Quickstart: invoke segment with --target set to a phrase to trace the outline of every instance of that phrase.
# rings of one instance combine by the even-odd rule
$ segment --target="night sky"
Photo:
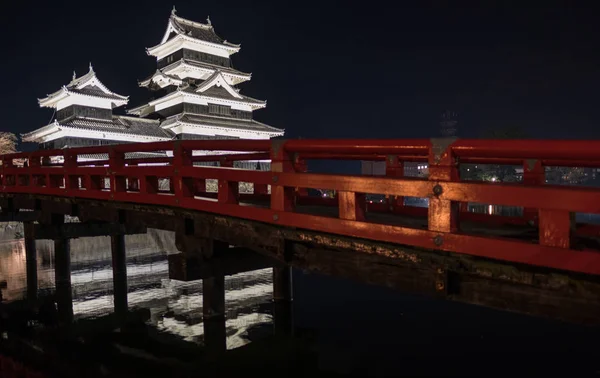
[[[137,86],[137,81],[150,75],[156,68],[155,58],[146,55],[145,48],[158,44],[163,36],[173,4],[181,17],[204,22],[209,15],[217,33],[223,38],[242,45],[241,51],[233,56],[234,68],[253,74],[251,81],[240,85],[244,94],[269,101],[267,108],[254,113],[256,119],[286,130],[287,137],[368,137],[407,138],[440,136],[439,113],[448,108],[460,114],[458,133],[460,137],[480,137],[489,129],[517,127],[536,138],[598,138],[600,134],[597,90],[600,86],[600,37],[594,12],[590,9],[554,5],[543,8],[529,8],[494,5],[494,1],[485,1],[486,6],[448,6],[459,2],[434,2],[424,1],[388,3],[368,2],[266,2],[223,0],[184,2],[110,2],[4,2],[0,11],[3,52],[0,64],[4,88],[2,92],[2,130],[22,133],[46,125],[52,116],[52,110],[39,108],[36,100],[68,83],[75,69],[79,75],[86,73],[90,60],[99,77],[112,91],[130,96],[129,109],[149,98],[149,91]]]

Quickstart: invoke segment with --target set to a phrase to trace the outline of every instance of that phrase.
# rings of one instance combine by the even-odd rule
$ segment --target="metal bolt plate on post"
[[[453,143],[459,138],[453,137],[447,138],[431,138],[432,149],[434,156],[434,160],[436,164],[440,162],[442,155],[452,143]]]
[[[282,147],[283,147],[286,141],[285,139],[279,139],[281,140],[275,139],[271,141],[272,154],[277,155]]]
[[[433,238],[433,241],[436,246],[440,246],[444,243],[443,238],[441,235],[438,235]]]
[[[535,166],[537,162],[537,159],[526,159],[525,162],[526,162],[527,170],[529,171],[533,171]]]
[[[437,281],[436,284],[436,289],[437,291],[441,291],[445,290],[445,286],[444,282],[440,281]]]

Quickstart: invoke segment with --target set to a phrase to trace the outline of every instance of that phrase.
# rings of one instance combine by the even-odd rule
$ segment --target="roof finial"
[[[93,68],[92,64],[93,63],[89,62],[89,71],[92,72],[94,71]]]
[[[209,16],[207,16],[207,23],[210,27],[212,24]]]
[[[174,4],[172,10],[171,14],[174,15],[176,15],[176,11],[177,11],[175,6]]]
[[[77,79],[76,78],[76,72],[74,69],[72,79],[73,80]]]

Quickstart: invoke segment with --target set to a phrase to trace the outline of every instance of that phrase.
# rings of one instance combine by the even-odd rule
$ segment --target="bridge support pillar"
[[[115,235],[111,235],[111,249],[112,259],[113,279],[114,311],[116,316],[121,319],[126,317],[128,309],[128,297],[127,280],[126,259],[125,234],[117,234]]]
[[[275,336],[291,336],[293,333],[293,296],[292,271],[290,266],[277,266],[273,268],[273,304],[274,326]]]
[[[214,354],[223,353],[226,349],[226,330],[225,307],[225,278],[222,274],[218,276],[211,277],[203,280],[203,319],[205,347],[209,353]]]
[[[60,323],[67,324],[71,323],[73,319],[73,310],[72,295],[71,278],[70,255],[70,241],[66,238],[54,239],[55,263],[55,274],[56,298],[59,321]]]
[[[34,233],[34,222],[23,222],[24,230],[24,239],[26,258],[26,268],[27,290],[27,299],[32,300],[37,299],[38,286],[37,263],[37,254]]]

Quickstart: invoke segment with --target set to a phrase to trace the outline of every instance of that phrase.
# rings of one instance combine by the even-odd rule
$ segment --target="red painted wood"
[[[194,187],[194,193],[201,193],[206,191],[206,179],[202,178],[192,178]]]
[[[570,212],[565,211],[540,209],[539,212],[539,239],[541,245],[564,248],[570,248],[571,240],[571,231],[575,226]]]
[[[540,160],[526,160],[523,164],[523,184],[537,186],[545,184],[545,170]],[[538,224],[539,219],[538,208],[533,208],[527,207],[523,209],[523,217],[533,225]]]
[[[282,212],[293,212],[295,208],[295,188],[301,186],[305,187],[304,183],[298,182],[291,185],[285,183],[281,178],[282,175],[287,174],[291,177],[298,177],[301,175],[292,173],[294,171],[293,162],[291,156],[284,148],[285,141],[278,141],[271,146],[271,171],[272,175],[271,186],[271,209]]]
[[[459,211],[459,202],[446,198],[442,196],[446,189],[446,182],[459,181],[458,168],[452,148],[452,144],[442,150],[437,150],[436,146],[431,146],[429,157],[429,181],[434,183],[429,194],[428,229],[435,232],[452,233],[458,231]]]
[[[398,155],[389,155],[386,160],[386,177],[391,178],[404,178],[404,162],[399,159]],[[404,196],[398,195],[387,195],[387,203],[390,211],[395,212],[400,212],[404,204]]]
[[[192,160],[193,150],[183,146],[180,140],[174,143],[173,152],[173,167],[170,173],[170,189],[177,198],[186,197],[193,197],[195,193],[194,179],[191,177],[184,177],[181,168],[186,167],[192,167]]]
[[[338,193],[339,209],[339,219],[358,221],[365,221],[365,195],[360,193],[348,192],[343,191]]]
[[[545,185],[541,186],[529,186],[520,184],[472,182],[449,182],[443,184],[444,190],[440,197],[450,200],[457,201],[473,202],[511,206],[521,206],[541,209],[546,208],[575,212],[593,213],[600,214],[600,190],[592,187],[577,187]]]
[[[218,184],[218,202],[225,204],[238,204],[239,200],[239,181],[227,180],[223,179],[219,179]],[[220,162],[220,166],[226,168],[233,168],[233,161],[222,158]]]
[[[294,171],[300,173],[306,173],[308,170],[308,168],[306,160],[300,158],[298,154],[295,155],[293,167],[294,165]],[[308,188],[307,188],[303,186],[299,187],[296,187],[296,200],[300,197],[305,196],[303,197],[308,196]]]
[[[583,225],[576,230],[570,214],[574,212],[600,213],[600,190],[595,188],[550,186],[544,184],[543,171],[545,165],[594,166],[600,162],[600,141],[510,141],[458,140],[442,151],[434,150],[430,140],[337,140],[255,141],[186,141],[95,147],[2,155],[2,192],[40,194],[180,207],[321,232],[447,251],[591,274],[600,274],[600,252],[569,250],[573,235],[600,235],[600,226]],[[539,209],[539,244],[480,236],[461,235],[458,231],[458,202],[473,202],[526,207],[525,217],[503,217],[494,215],[461,213],[461,221],[524,225],[529,221],[527,209]],[[348,160],[358,159],[377,160],[390,154],[394,156],[387,168],[388,178],[306,173],[306,159],[326,158]],[[532,170],[524,170],[524,184],[461,182],[458,176],[457,159],[462,163],[531,164],[524,159],[537,159]],[[393,213],[418,217],[428,217],[429,230],[424,230],[365,222],[366,211]],[[395,202],[367,204],[362,193],[430,198],[430,209],[400,206]],[[430,180],[403,178],[400,173],[403,162],[429,160]],[[295,203],[314,206],[338,206],[339,218],[295,213]],[[231,168],[232,162],[240,160],[262,160],[268,157],[272,160],[272,172]],[[172,151],[172,158],[124,159],[125,152]],[[337,199],[309,197],[299,188],[330,189],[338,193]],[[77,162],[77,155],[102,152],[109,155],[108,161]],[[269,209],[239,205],[239,200],[261,200],[271,201]],[[193,150],[237,151],[243,153],[196,157]],[[249,182],[255,184],[255,194],[238,194],[238,182]],[[206,193],[205,179],[219,179],[219,193]],[[171,192],[159,192],[158,181],[168,177],[174,185]],[[193,167],[193,161],[222,161],[222,167]],[[65,163],[49,165],[50,156],[65,156]],[[27,167],[15,166],[14,159],[28,159]],[[103,177],[110,177],[111,189],[103,190]],[[272,195],[266,194],[266,185],[272,185]],[[199,194],[207,199],[193,198]]]

